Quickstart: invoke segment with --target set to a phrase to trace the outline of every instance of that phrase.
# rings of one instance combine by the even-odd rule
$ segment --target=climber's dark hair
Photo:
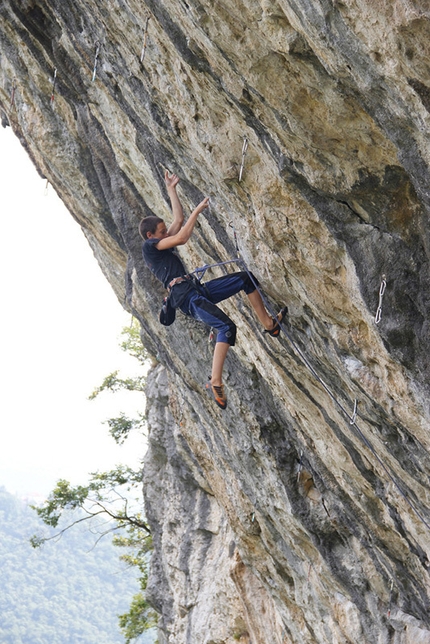
[[[154,234],[159,223],[163,223],[161,222],[165,221],[157,216],[148,216],[142,220],[139,226],[139,232],[141,236],[144,240],[147,240],[147,233],[149,232],[152,234]]]

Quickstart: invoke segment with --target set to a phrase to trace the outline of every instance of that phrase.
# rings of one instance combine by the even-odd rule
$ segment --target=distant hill
[[[86,521],[82,526],[76,526],[65,534],[59,542],[48,542],[41,549],[33,550],[28,539],[35,533],[46,533],[46,528],[26,503],[0,487],[0,644],[123,644],[124,640],[118,626],[118,615],[127,611],[132,597],[138,590],[135,570],[129,569],[119,560],[120,550],[112,545],[110,536],[103,537],[94,548],[97,536],[89,532]],[[154,640],[140,637],[139,642]]]

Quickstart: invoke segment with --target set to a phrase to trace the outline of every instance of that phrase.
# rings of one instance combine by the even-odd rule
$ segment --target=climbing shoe
[[[227,399],[225,394],[223,385],[218,386],[212,385],[209,379],[205,386],[206,391],[211,395],[215,402],[220,408],[225,409],[227,406]]]
[[[265,330],[264,332],[269,334],[270,336],[274,337],[278,337],[280,334],[281,329],[281,325],[286,316],[288,312],[288,308],[287,307],[283,307],[276,318],[273,318],[273,328],[269,330]]]

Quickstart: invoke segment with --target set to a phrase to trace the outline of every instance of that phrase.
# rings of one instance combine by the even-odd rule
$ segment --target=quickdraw
[[[385,275],[382,275],[382,279],[379,291],[379,302],[377,310],[375,317],[375,322],[377,325],[381,321],[382,315],[382,302],[386,287],[386,279]]]
[[[242,157],[240,169],[239,174],[239,182],[241,181],[243,173],[244,167],[245,158],[247,150],[248,150],[249,142],[246,136],[244,136],[243,144],[242,149]]]
[[[354,425],[356,420],[357,414],[357,409],[358,403],[357,399],[355,399],[353,413],[350,419],[350,424],[353,425]]]
[[[97,71],[98,61],[100,50],[100,43],[98,42],[97,41],[96,46],[95,56],[94,65],[92,79],[92,83],[95,80]]]

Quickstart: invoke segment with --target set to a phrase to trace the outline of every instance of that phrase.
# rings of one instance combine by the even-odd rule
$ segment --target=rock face
[[[75,0],[4,0],[0,8],[0,104],[3,124],[10,124],[42,174],[51,182],[81,227],[117,296],[141,321],[143,342],[159,362],[150,379],[148,413],[151,434],[145,469],[146,511],[154,533],[155,550],[149,597],[160,614],[160,642],[172,644],[309,644],[417,644],[430,642],[429,354],[430,76],[430,10],[426,1],[318,0],[144,0]],[[169,206],[163,180],[164,167],[179,173],[181,200],[188,211],[207,193],[212,205],[181,254],[190,268],[235,257],[234,230],[244,259],[259,280],[271,306],[289,305],[288,322],[280,341],[263,336],[245,298],[238,297],[223,306],[239,326],[238,343],[226,362],[229,408],[223,413],[205,396],[203,386],[210,369],[212,347],[205,328],[180,314],[167,330],[157,323],[162,291],[143,264],[137,227],[141,217],[153,213],[169,219]]]

